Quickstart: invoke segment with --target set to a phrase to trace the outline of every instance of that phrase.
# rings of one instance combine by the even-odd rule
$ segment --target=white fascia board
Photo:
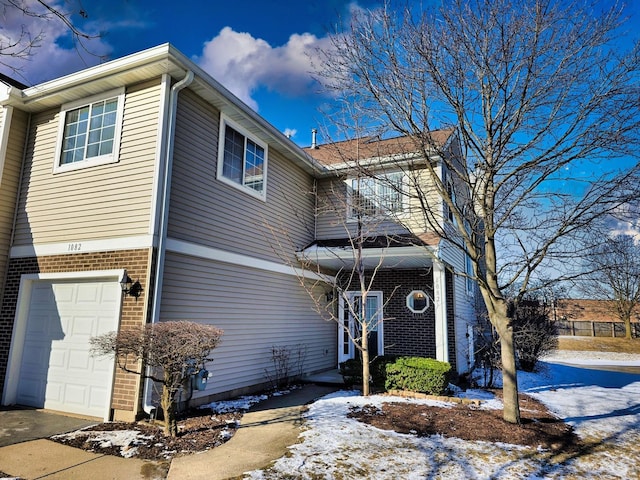
[[[410,246],[408,247],[367,248],[362,250],[364,258],[383,258],[386,256],[392,256],[395,258],[408,258],[426,255],[424,250],[433,250],[428,246]],[[351,247],[322,247],[312,246],[298,253],[301,257],[311,260],[333,260],[337,259],[348,260],[353,260],[353,251]]]
[[[13,107],[9,106],[4,107],[0,107],[0,116],[3,117],[0,128],[0,186],[2,185],[2,181],[7,151],[9,133],[11,125],[13,111]]]
[[[27,88],[22,91],[22,103],[26,106],[37,102],[66,90],[99,80],[104,79],[154,63],[167,62],[172,48],[169,43],[152,48],[92,67]],[[165,68],[169,69],[170,65],[167,63]]]

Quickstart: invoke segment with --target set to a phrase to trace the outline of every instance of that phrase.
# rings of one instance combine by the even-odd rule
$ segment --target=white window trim
[[[406,300],[406,306],[412,313],[419,314],[423,313],[429,309],[430,305],[430,299],[424,290],[413,290],[407,295]],[[416,309],[412,304],[412,299],[415,294],[420,294],[425,297],[426,301],[424,308],[420,309]]]
[[[225,115],[221,113],[220,120],[217,169],[216,179],[261,200],[266,201],[267,184],[268,174],[268,144],[267,144],[248,132],[239,125],[230,119]],[[249,140],[260,146],[264,151],[263,182],[263,187],[261,192],[255,190],[249,187],[231,180],[223,175],[224,151],[225,134],[227,125],[235,130]],[[246,144],[244,151],[246,155]],[[243,157],[243,162],[246,160]]]
[[[338,364],[350,358],[355,358],[356,352],[356,348],[350,338],[348,351],[347,355],[343,351],[343,331],[344,333],[343,321],[345,313],[349,315],[349,323],[348,328],[353,330],[355,321],[348,311],[349,307],[344,302],[353,303],[355,296],[362,296],[362,291],[346,291],[341,294],[338,308],[340,321],[337,322],[339,344],[338,349]],[[367,293],[367,297],[377,297],[378,301],[377,321],[378,355],[384,355],[384,312],[383,291],[371,291]]]
[[[118,162],[123,119],[124,99],[125,89],[122,87],[113,90],[62,105],[59,117],[59,121],[55,159],[53,170],[54,174]],[[77,162],[65,164],[61,164],[61,156],[65,125],[67,112],[99,101],[116,97],[118,99],[115,129],[112,153],[94,157]]]
[[[385,172],[385,175],[397,174],[401,174],[402,192],[401,202],[402,204],[402,210],[399,212],[380,213],[375,215],[363,215],[363,218],[373,219],[372,220],[388,218],[404,218],[408,216],[409,203],[408,200],[408,183],[406,179],[406,174],[399,170],[397,171]],[[357,215],[353,215],[353,210],[352,206],[353,198],[353,191],[352,184],[353,180],[356,180],[356,177],[348,177],[344,180],[346,187],[346,194],[347,198],[346,205],[346,214],[348,222],[354,222],[358,219]],[[362,177],[366,179],[370,177]]]

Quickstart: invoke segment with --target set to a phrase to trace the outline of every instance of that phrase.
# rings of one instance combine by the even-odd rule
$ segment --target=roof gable
[[[376,137],[365,137],[357,139],[331,143],[320,145],[314,148],[310,147],[303,149],[323,166],[333,167],[351,162],[390,157],[405,156],[416,154],[421,151],[420,145],[416,144],[416,139],[408,136],[400,136],[387,139],[380,139]],[[455,132],[455,128],[446,128],[430,132],[430,141],[438,148],[444,148],[450,140]]]

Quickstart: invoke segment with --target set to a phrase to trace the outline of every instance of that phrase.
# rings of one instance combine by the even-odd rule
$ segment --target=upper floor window
[[[218,178],[233,185],[238,185],[245,188],[247,192],[264,199],[266,190],[267,146],[246,134],[237,126],[233,124],[227,119],[223,117],[221,123],[220,137],[224,140],[219,152],[218,165]]]
[[[357,217],[358,215],[371,216],[402,213],[404,210],[404,177],[402,172],[385,173],[383,177],[377,178],[367,177],[357,178],[348,180],[349,204],[349,214],[351,218]]]
[[[64,105],[61,112],[58,138],[57,161],[54,167],[54,172],[64,171],[109,163],[117,162],[120,135],[121,131],[124,90],[120,89],[102,95]]]

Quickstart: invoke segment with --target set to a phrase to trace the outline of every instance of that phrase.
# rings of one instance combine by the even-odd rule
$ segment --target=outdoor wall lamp
[[[123,294],[124,295],[128,295],[136,298],[136,302],[140,296],[143,290],[143,288],[137,279],[135,282],[128,276],[126,269],[120,282]]]

